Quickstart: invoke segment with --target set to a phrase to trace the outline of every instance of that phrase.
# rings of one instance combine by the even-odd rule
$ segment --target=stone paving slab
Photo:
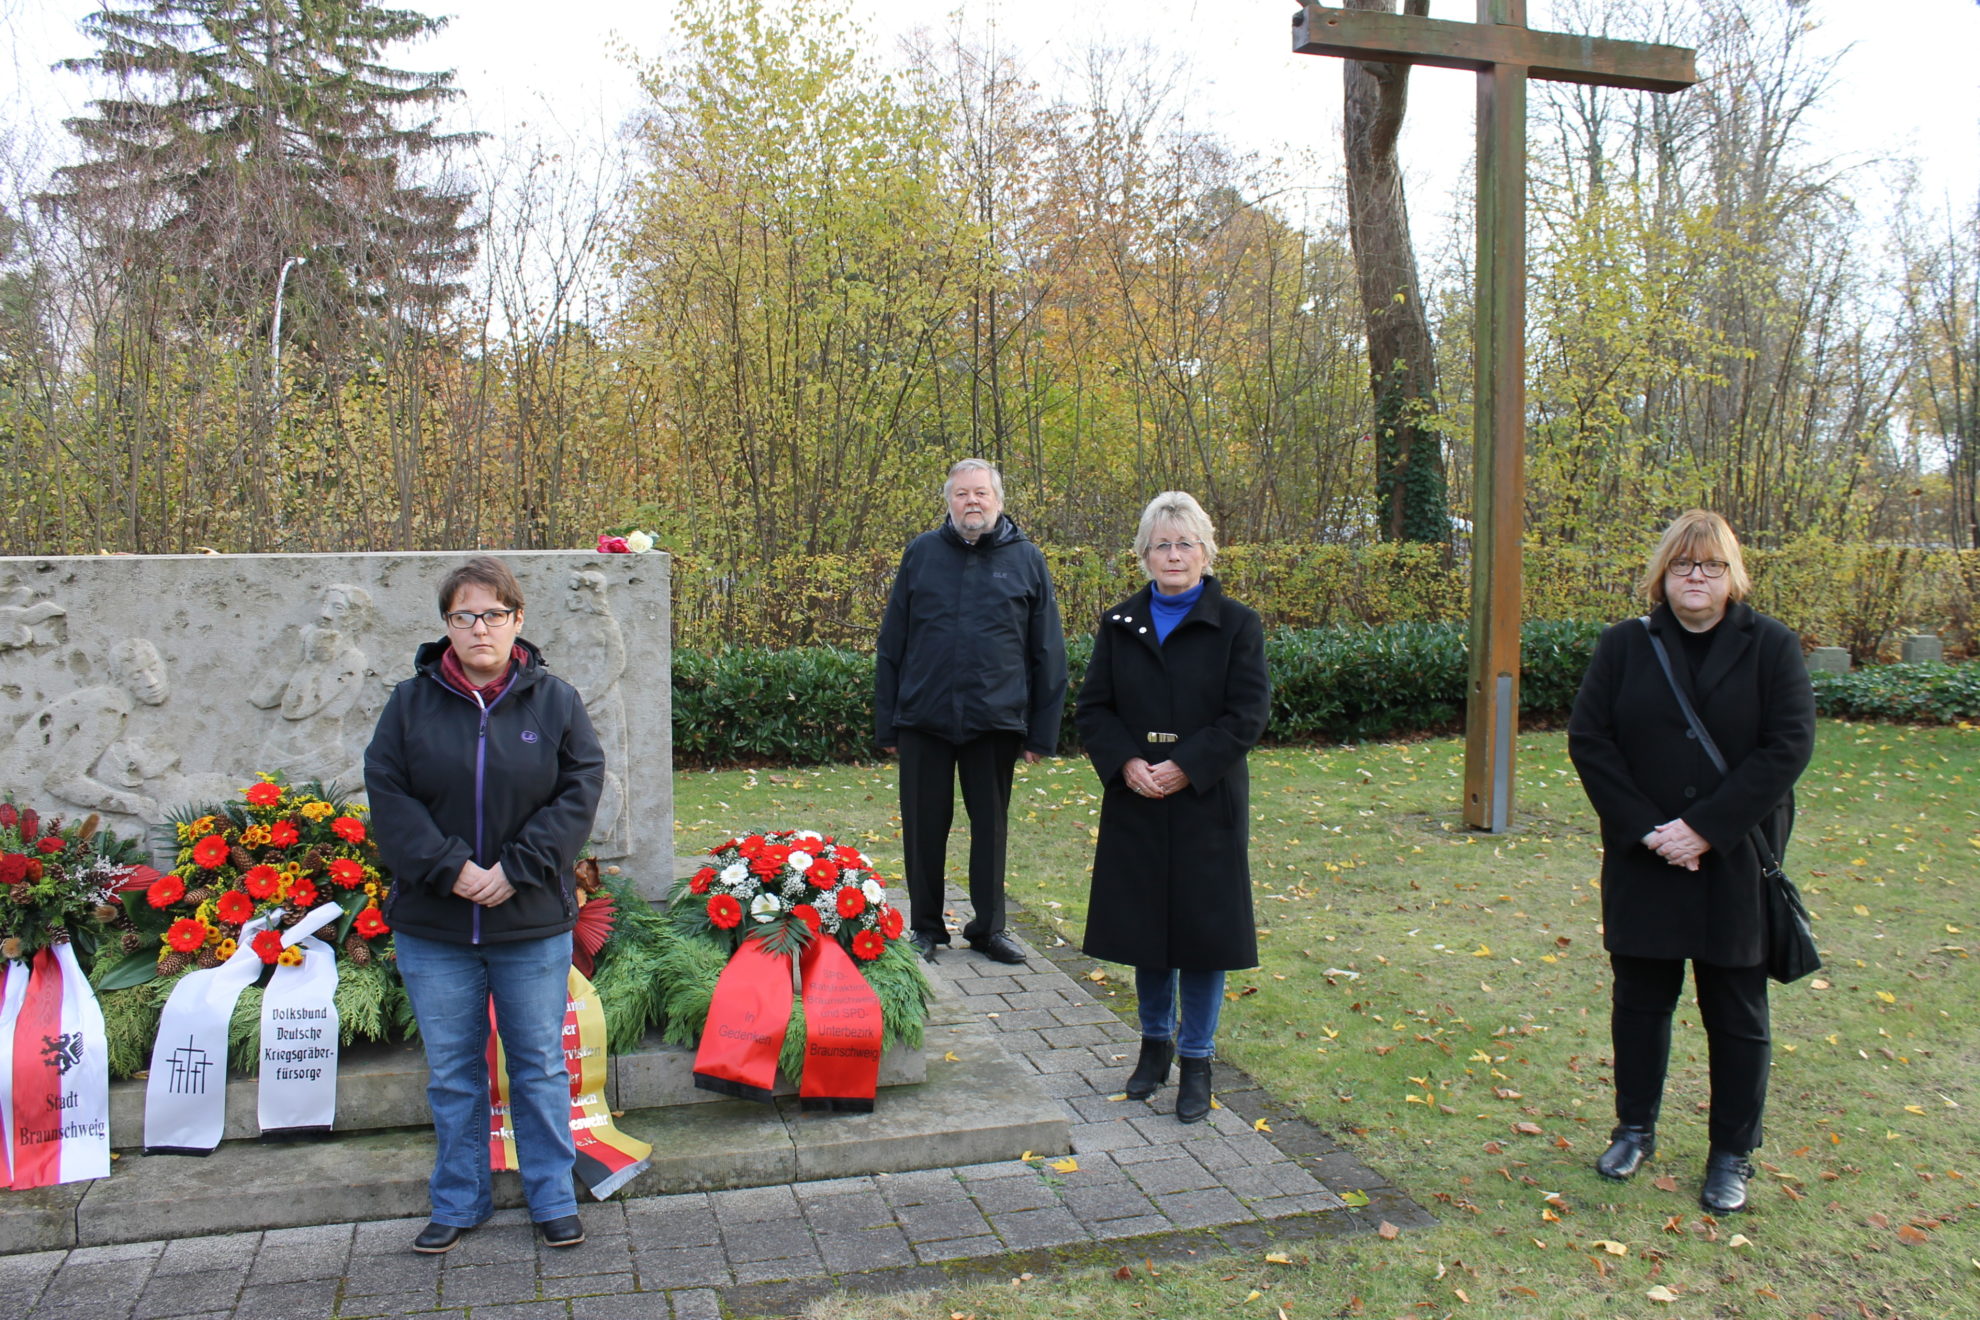
[[[415,1257],[406,1249],[420,1217],[0,1256],[6,1315],[126,1320],[205,1315],[235,1320],[422,1316],[477,1320],[718,1320],[722,1314],[792,1314],[823,1290],[870,1292],[951,1286],[959,1276],[991,1278],[1053,1268],[1068,1245],[1117,1245],[1137,1256],[1169,1258],[1369,1231],[1383,1218],[1405,1229],[1434,1222],[1410,1199],[1235,1070],[1218,1064],[1220,1107],[1197,1126],[1174,1120],[1172,1085],[1147,1102],[1128,1102],[1113,1090],[1130,1066],[1136,1032],[1086,992],[1088,964],[1060,946],[1056,962],[1028,945],[1029,966],[1010,969],[958,948],[944,951],[933,970],[938,991],[926,1047],[932,1081],[943,1069],[989,1084],[968,1068],[991,1040],[1013,1056],[1069,1134],[1070,1158],[972,1160],[960,1146],[953,1167],[883,1174],[863,1168],[859,1135],[836,1136],[822,1124],[809,1167],[763,1186],[649,1196],[584,1207],[588,1244],[563,1252],[539,1244],[520,1210],[504,1210],[445,1257]],[[54,1195],[23,1208],[45,1218],[76,1214],[76,1203]],[[342,1178],[324,1194],[362,1195]],[[1272,1120],[1271,1138],[1252,1129],[1259,1116]],[[1366,1209],[1349,1209],[1341,1194],[1366,1198]],[[718,1106],[692,1110],[713,1120]]]

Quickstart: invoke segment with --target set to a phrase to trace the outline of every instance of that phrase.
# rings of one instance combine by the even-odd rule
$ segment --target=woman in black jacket
[[[1601,880],[1604,939],[1612,960],[1612,1031],[1618,1124],[1596,1167],[1608,1179],[1628,1179],[1654,1151],[1674,1011],[1690,959],[1708,1045],[1711,1089],[1710,1146],[1700,1200],[1706,1210],[1722,1214],[1745,1208],[1749,1153],[1760,1144],[1771,1049],[1766,973],[1765,876],[1751,833],[1757,828],[1776,859],[1781,858],[1794,820],[1793,787],[1811,756],[1816,712],[1799,640],[1791,630],[1741,603],[1750,587],[1737,539],[1720,515],[1693,509],[1669,525],[1639,585],[1655,607],[1647,618],[1616,624],[1603,633],[1575,703],[1569,730],[1569,752],[1601,823],[1604,851]],[[1689,725],[1670,684],[1683,689],[1729,769],[1722,776]],[[1657,657],[1658,643],[1669,659],[1671,679]]]
[[[573,1191],[569,1088],[562,1036],[576,907],[574,863],[590,832],[602,788],[604,755],[575,689],[548,673],[535,647],[520,639],[524,601],[519,583],[501,560],[481,556],[454,569],[440,584],[439,606],[448,634],[418,649],[415,676],[398,684],[379,721],[366,755],[366,784],[379,851],[394,880],[387,916],[395,932],[396,962],[411,999],[429,1066],[428,1095],[439,1145],[430,1184],[431,1220],[413,1241],[417,1253],[443,1253],[493,1212],[489,1148],[488,1004],[493,997],[509,1080],[511,1117],[526,1200],[546,1244],[573,1247],[585,1239]]]
[[[1216,552],[1213,528],[1197,501],[1184,492],[1164,492],[1144,509],[1134,546],[1151,584],[1102,615],[1075,714],[1083,744],[1105,788],[1083,950],[1092,957],[1133,965],[1143,1038],[1138,1062],[1124,1089],[1130,1098],[1145,1099],[1167,1080],[1174,1057],[1182,1057],[1176,1113],[1184,1123],[1200,1121],[1211,1108],[1211,1057],[1226,972],[1258,964],[1248,868],[1248,752],[1266,730],[1270,697],[1260,620],[1254,611],[1226,597],[1210,571]]]

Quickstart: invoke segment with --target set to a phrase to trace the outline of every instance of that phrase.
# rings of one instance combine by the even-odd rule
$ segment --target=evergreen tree
[[[437,31],[445,20],[358,0],[141,0],[106,6],[82,21],[100,51],[62,66],[110,78],[115,92],[92,103],[94,114],[69,121],[88,158],[63,170],[47,204],[71,212],[115,266],[160,275],[190,299],[188,309],[248,333],[266,328],[280,269],[292,257],[307,257],[288,283],[285,322],[294,340],[324,348],[367,316],[409,317],[449,300],[460,287],[451,281],[473,257],[474,239],[461,220],[470,195],[416,180],[415,163],[473,135],[438,132],[432,111],[457,95],[452,73],[410,73],[380,62],[382,50]]]

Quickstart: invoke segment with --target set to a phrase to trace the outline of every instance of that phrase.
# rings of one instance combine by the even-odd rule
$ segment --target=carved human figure
[[[125,725],[137,704],[161,706],[171,694],[165,662],[151,641],[130,637],[115,644],[108,655],[114,682],[83,688],[58,698],[34,714],[16,731],[10,749],[10,765],[23,782],[39,784],[51,797],[77,807],[155,821],[160,817],[156,800],[140,791],[144,770],[109,766],[112,745],[129,747],[122,740]],[[105,782],[104,774],[113,774],[120,783]]]
[[[41,625],[66,614],[65,608],[53,601],[43,600],[24,605],[0,605],[0,651],[23,649],[45,640],[37,631]]]
[[[362,782],[362,741],[373,721],[363,708],[369,662],[352,637],[370,616],[370,594],[361,587],[335,583],[326,590],[315,623],[300,633],[298,661],[292,669],[276,673],[248,696],[257,708],[277,711],[281,718],[262,741],[256,765],[242,769],[285,771],[294,781],[319,780],[348,788]]]
[[[595,855],[606,859],[626,856],[630,851],[627,811],[628,738],[620,679],[628,663],[621,626],[611,611],[606,576],[590,569],[572,573],[567,584],[565,607],[574,616],[558,640],[557,652],[563,676],[579,691],[606,757],[605,783],[592,835]]]

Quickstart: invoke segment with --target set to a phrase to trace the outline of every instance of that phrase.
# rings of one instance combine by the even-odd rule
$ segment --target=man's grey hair
[[[950,469],[943,488],[943,496],[946,501],[952,493],[956,478],[965,472],[979,470],[986,472],[999,502],[1004,501],[1004,489],[1002,476],[995,466],[982,458],[971,457],[958,460]]]
[[[1143,510],[1134,542],[1134,550],[1146,573],[1146,558],[1158,527],[1164,525],[1175,527],[1184,537],[1201,543],[1204,552],[1206,573],[1213,567],[1217,549],[1211,520],[1194,497],[1182,491],[1168,491],[1157,495]]]

